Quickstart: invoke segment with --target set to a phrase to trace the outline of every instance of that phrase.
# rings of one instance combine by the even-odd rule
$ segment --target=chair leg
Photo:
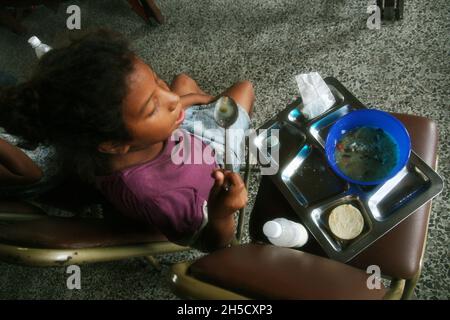
[[[421,271],[420,269],[412,279],[408,279],[405,281],[405,285],[403,293],[401,299],[404,300],[409,300],[413,297],[415,288],[420,277]]]
[[[399,300],[401,299],[405,289],[405,280],[403,279],[392,279],[389,290],[383,299],[386,300]]]
[[[128,2],[134,11],[140,16],[147,22],[149,21],[150,16],[153,16],[158,23],[160,24],[164,23],[164,17],[163,17],[159,8],[154,1],[155,0],[128,0]]]
[[[132,8],[140,17],[144,19],[144,21],[148,22],[149,18],[146,13],[139,0],[128,0],[128,2]]]
[[[144,9],[150,12],[150,13],[156,20],[159,24],[163,24],[164,22],[164,17],[163,17],[159,8],[156,4],[154,0],[141,0],[141,2],[143,5]]]
[[[153,256],[146,256],[145,258],[156,270],[161,271],[162,269],[162,268],[158,260]]]

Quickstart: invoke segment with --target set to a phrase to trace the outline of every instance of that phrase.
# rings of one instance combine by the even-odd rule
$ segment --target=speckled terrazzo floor
[[[165,25],[145,25],[127,6],[126,1],[114,0],[69,2],[80,5],[82,12],[82,28],[105,26],[122,32],[132,40],[137,52],[167,81],[178,72],[188,72],[207,91],[215,95],[238,79],[249,79],[254,83],[257,97],[253,122],[256,127],[281,110],[289,99],[297,93],[294,75],[315,70],[323,76],[335,76],[357,97],[368,106],[386,110],[426,116],[437,122],[440,131],[439,172],[447,182],[450,177],[450,38],[450,2],[446,0],[406,0],[404,21],[383,24],[381,30],[369,30],[366,26],[366,0],[163,0],[158,1],[167,20]],[[163,257],[163,271],[155,271],[141,259],[82,266],[82,290],[71,291],[66,288],[67,275],[64,268],[28,268],[0,263],[0,298],[7,299],[91,299],[95,298],[168,299],[176,298],[167,288],[167,275],[170,262],[183,260],[199,255],[194,252]],[[423,272],[416,290],[418,299],[450,299],[449,238],[449,188],[445,189],[434,202]],[[35,60],[24,36],[20,37],[0,28],[0,68],[24,80]],[[55,13],[41,7],[25,20],[25,25],[49,45],[65,37],[65,4]],[[254,178],[250,192],[252,201],[257,190],[258,180]]]

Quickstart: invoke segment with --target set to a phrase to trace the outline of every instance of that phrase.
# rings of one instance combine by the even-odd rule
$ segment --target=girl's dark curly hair
[[[116,34],[105,30],[101,30],[89,34],[65,47],[51,50],[42,57],[29,81],[18,85],[0,89],[0,126],[4,127],[9,133],[17,135],[32,143],[49,143],[61,148],[75,161],[79,173],[83,176],[92,178],[94,174],[95,164],[101,163],[104,158],[97,150],[99,143],[107,141],[126,141],[129,137],[122,118],[122,106],[127,93],[127,79],[133,69],[134,54],[125,40]]]

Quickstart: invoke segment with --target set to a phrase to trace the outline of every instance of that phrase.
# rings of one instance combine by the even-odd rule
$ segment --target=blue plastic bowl
[[[409,135],[406,129],[402,123],[394,117],[387,113],[382,111],[370,109],[364,109],[351,112],[340,119],[331,127],[326,140],[325,149],[328,162],[332,169],[341,177],[351,183],[362,185],[375,185],[380,184],[388,180],[397,174],[407,163],[409,159],[411,150],[411,143]],[[363,181],[355,180],[345,175],[338,166],[335,159],[335,149],[337,144],[341,139],[344,134],[359,127],[365,127],[380,128],[391,137],[398,147],[398,157],[396,166],[382,179],[371,181]]]

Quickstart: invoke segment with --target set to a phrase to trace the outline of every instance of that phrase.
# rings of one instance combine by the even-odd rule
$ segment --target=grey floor
[[[368,30],[367,25],[366,1],[353,0],[158,0],[167,21],[163,26],[145,25],[128,7],[125,0],[73,1],[67,4],[78,4],[82,11],[82,29],[104,26],[120,31],[132,40],[137,52],[167,81],[175,74],[185,72],[195,78],[204,89],[212,94],[217,94],[237,80],[248,79],[254,83],[256,90],[254,125],[258,126],[282,109],[291,98],[298,94],[294,78],[296,74],[317,70],[323,77],[335,76],[367,106],[386,110],[426,116],[437,122],[440,131],[439,172],[446,181],[450,178],[450,58],[450,2],[446,0],[406,0],[405,19],[400,22],[383,24],[380,30]],[[0,298],[90,299],[94,298],[169,299],[176,298],[167,287],[167,276],[170,263],[198,256],[196,252],[163,257],[163,270],[157,273],[141,259],[82,266],[82,289],[70,291],[66,286],[67,275],[64,268],[28,268],[0,263]],[[439,197],[434,201],[423,273],[415,293],[419,299],[448,299],[450,295],[449,244],[449,189],[445,188]],[[20,37],[0,28],[0,68],[25,80],[36,60],[26,42],[26,37]],[[66,13],[64,4],[56,14],[45,8],[39,8],[25,20],[25,25],[49,45],[56,44],[72,32],[65,30]],[[252,200],[257,190],[258,179],[254,179],[250,190]]]

